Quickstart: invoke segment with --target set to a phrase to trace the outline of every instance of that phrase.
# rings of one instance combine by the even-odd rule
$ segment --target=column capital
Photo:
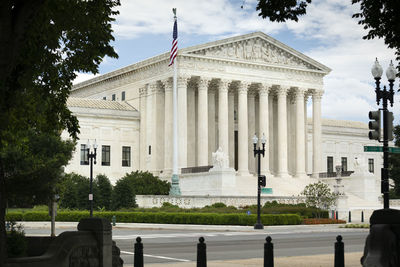
[[[172,77],[171,77],[161,80],[161,82],[164,86],[165,91],[172,91],[173,84],[173,80]]]
[[[304,100],[306,90],[305,88],[297,87],[293,92],[294,100],[295,102],[299,100]]]
[[[149,94],[156,93],[156,92],[158,88],[158,83],[156,82],[152,82],[148,84],[148,92]]]
[[[324,93],[324,91],[322,90],[314,90],[313,89],[312,94],[313,101],[317,100],[321,100],[322,96]]]
[[[247,94],[247,92],[249,88],[249,87],[251,84],[251,82],[245,81],[240,81],[240,83],[238,85],[238,90],[239,94]]]
[[[184,75],[180,75],[182,76],[178,76],[177,81],[178,84],[183,85],[181,84],[186,84],[186,86],[189,81],[191,77],[192,76]]]
[[[209,86],[211,82],[212,78],[204,77],[200,77],[198,80],[198,90],[208,90]]]
[[[260,84],[258,91],[259,89],[259,95],[267,95],[271,92],[272,88],[272,85],[270,84]]]
[[[280,85],[280,87],[279,85],[276,91],[276,95],[279,97],[286,96],[289,92],[291,87],[289,86]]]
[[[147,95],[147,91],[148,91],[146,86],[139,88],[139,93],[140,97],[146,96]]]
[[[232,81],[231,80],[221,79],[220,79],[217,84],[218,86],[218,90],[221,92],[227,92],[229,88]]]

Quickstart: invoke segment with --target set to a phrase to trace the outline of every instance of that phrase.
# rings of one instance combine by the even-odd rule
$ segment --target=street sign
[[[381,146],[364,146],[364,152],[383,152],[383,147]]]
[[[389,153],[394,153],[399,154],[400,152],[400,147],[389,147]]]
[[[364,146],[364,152],[383,152],[383,147],[381,146]],[[389,153],[391,153],[400,154],[400,147],[389,147]]]
[[[265,188],[261,188],[261,193],[264,194],[272,194],[273,193],[272,188],[267,188],[263,187]]]

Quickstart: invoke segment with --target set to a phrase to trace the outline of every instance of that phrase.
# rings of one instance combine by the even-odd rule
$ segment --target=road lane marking
[[[143,254],[143,256],[148,257],[163,259],[171,260],[176,261],[186,262],[190,262],[190,260],[184,259],[173,258],[169,257],[153,255],[145,254]],[[133,254],[135,253],[126,251],[121,251],[119,252],[131,255],[135,255]]]
[[[172,238],[199,237],[203,236],[207,237],[224,236],[230,236],[259,235],[258,233],[250,232],[235,232],[231,233],[223,232],[217,232],[215,233],[181,233],[159,234],[149,234],[139,235],[143,239],[166,238]],[[115,240],[126,240],[135,239],[139,236],[138,235],[114,235],[113,238]]]

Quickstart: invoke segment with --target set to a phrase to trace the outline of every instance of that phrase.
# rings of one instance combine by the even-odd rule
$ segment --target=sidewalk
[[[274,265],[278,267],[325,267],[334,265],[334,257],[333,253],[331,254],[327,254],[311,256],[282,257],[274,259]],[[243,260],[236,260],[214,261],[208,261],[207,264],[208,267],[257,267],[263,266],[263,259],[245,259]],[[362,252],[357,252],[353,253],[345,253],[345,267],[361,267],[360,259],[362,255]],[[175,263],[153,264],[145,264],[145,267],[170,267],[174,266],[179,267],[196,267],[196,262],[191,262],[179,263]],[[124,267],[133,267],[133,265],[124,264]]]

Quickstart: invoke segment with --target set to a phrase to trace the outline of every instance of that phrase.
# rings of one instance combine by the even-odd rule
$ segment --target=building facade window
[[[130,167],[131,165],[131,147],[123,146],[122,149],[122,166],[125,167]]]
[[[332,173],[333,171],[333,157],[329,156],[327,158],[327,171],[328,173]]]
[[[87,149],[86,144],[81,144],[80,157],[80,164],[83,165],[88,165],[89,163],[88,157],[88,153]]]
[[[125,99],[125,91],[122,91],[121,96],[121,100],[124,101]]]
[[[110,146],[107,145],[103,145],[102,148],[102,166],[110,166]]]
[[[342,157],[341,160],[342,172],[347,172],[347,157]]]
[[[114,94],[112,94],[112,101],[115,101],[116,99],[116,95]]]
[[[368,159],[368,169],[370,173],[374,173],[374,159],[370,159],[372,158]]]

